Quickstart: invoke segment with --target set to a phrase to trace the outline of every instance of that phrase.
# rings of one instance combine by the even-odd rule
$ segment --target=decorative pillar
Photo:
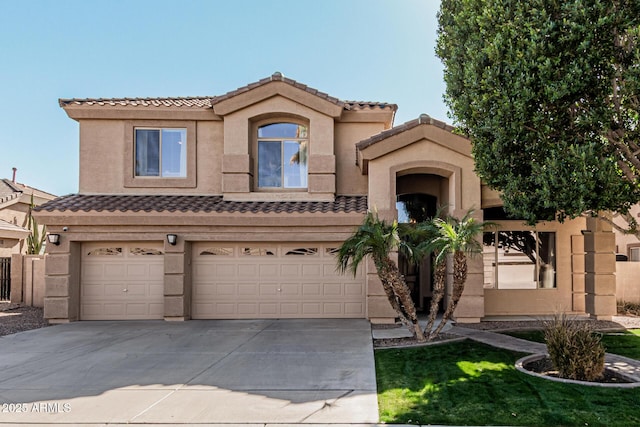
[[[485,314],[484,307],[484,265],[482,252],[475,254],[467,255],[467,262],[468,266],[467,277],[463,293],[454,312],[453,316],[457,323],[479,323]],[[447,288],[450,289],[449,283],[453,283],[453,261],[448,262],[448,283]],[[474,212],[473,218],[480,223],[483,219],[483,211],[479,210]],[[467,212],[456,211],[455,216],[461,219]],[[483,236],[481,233],[478,237],[481,244]]]
[[[59,246],[47,245],[47,254],[45,265],[45,286],[44,309],[44,318],[53,324],[80,320],[80,274],[81,244],[77,242],[72,242],[69,235],[63,235]]]
[[[165,243],[164,268],[164,319],[170,321],[182,321],[191,319],[191,243],[186,241],[179,235],[176,246]]]
[[[610,225],[598,218],[587,218],[587,230],[583,231],[585,252],[585,285],[586,297],[585,304],[586,312],[591,318],[599,320],[611,320],[616,313],[615,248],[615,236]]]

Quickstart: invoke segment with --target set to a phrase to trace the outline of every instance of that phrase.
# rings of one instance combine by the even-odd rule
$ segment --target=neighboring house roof
[[[15,203],[19,202],[23,195],[31,196],[33,194],[34,198],[38,199],[51,200],[57,196],[46,192],[20,183],[14,182],[8,179],[0,179],[0,208],[6,207]]]
[[[34,210],[51,212],[56,211],[87,212],[94,211],[101,212],[105,211],[110,212],[186,212],[251,213],[367,213],[367,196],[336,196],[335,201],[225,201],[222,196],[151,195],[85,195],[77,194],[62,197],[39,206]]]
[[[11,223],[4,220],[0,219],[0,238],[7,238],[20,240],[24,238],[30,234],[30,231],[27,229]]]
[[[4,203],[18,198],[22,195],[22,191],[16,184],[11,181],[3,178],[0,182],[0,203]]]
[[[95,106],[111,106],[116,107],[127,106],[160,107],[197,108],[211,109],[216,104],[274,81],[280,81],[342,107],[347,110],[383,109],[393,111],[397,111],[397,105],[383,102],[361,101],[343,101],[289,78],[285,77],[280,73],[276,72],[271,76],[221,95],[217,96],[173,97],[147,98],[85,98],[59,99],[59,106],[64,107],[72,105]]]

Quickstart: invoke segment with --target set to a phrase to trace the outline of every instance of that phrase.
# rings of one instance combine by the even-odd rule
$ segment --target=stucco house
[[[56,196],[40,190],[33,188],[21,183],[16,182],[15,169],[14,174],[12,179],[0,179],[0,258],[7,258],[14,254],[26,253],[26,246],[25,239],[30,233],[27,219],[31,204],[32,196],[34,205],[39,205],[45,202],[55,199]]]
[[[219,96],[183,98],[61,99],[60,106],[80,125],[80,193],[62,197],[39,208],[37,216],[60,241],[47,247],[45,316],[51,323],[100,319],[164,319],[168,320],[262,318],[367,318],[374,322],[393,322],[394,316],[371,263],[354,276],[336,273],[335,250],[361,222],[368,209],[375,209],[382,218],[406,221],[434,213],[437,206],[444,206],[455,216],[475,207],[477,217],[499,223],[500,229],[484,234],[484,253],[472,262],[466,290],[455,315],[458,322],[474,322],[495,316],[544,315],[560,310],[606,318],[615,313],[615,284],[609,289],[615,266],[611,231],[595,220],[577,220],[564,223],[543,223],[533,228],[505,218],[498,195],[483,186],[474,169],[469,140],[454,133],[451,127],[426,115],[394,127],[396,104],[344,101],[277,74]],[[415,267],[399,259],[419,308],[427,307],[431,292],[430,259]]]

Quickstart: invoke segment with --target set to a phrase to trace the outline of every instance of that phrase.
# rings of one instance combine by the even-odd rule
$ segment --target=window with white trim
[[[302,189],[307,188],[308,165],[308,126],[292,123],[273,123],[258,127],[257,158],[258,162],[257,173],[257,187],[263,189],[277,188],[294,189]]]
[[[144,128],[136,127],[134,131],[134,137],[135,141],[134,145],[135,177],[154,177],[183,178],[187,176],[187,133],[186,128]]]

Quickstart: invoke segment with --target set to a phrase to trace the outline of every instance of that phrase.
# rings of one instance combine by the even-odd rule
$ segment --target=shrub
[[[558,371],[558,375],[563,378],[586,381],[595,381],[601,378],[604,372],[605,350],[601,342],[601,336],[593,332],[587,323],[571,318],[564,314],[554,315],[551,320],[544,322],[544,333],[547,350],[554,367]]]
[[[626,301],[619,300],[617,303],[617,310],[618,314],[636,316],[640,316],[640,304]]]

